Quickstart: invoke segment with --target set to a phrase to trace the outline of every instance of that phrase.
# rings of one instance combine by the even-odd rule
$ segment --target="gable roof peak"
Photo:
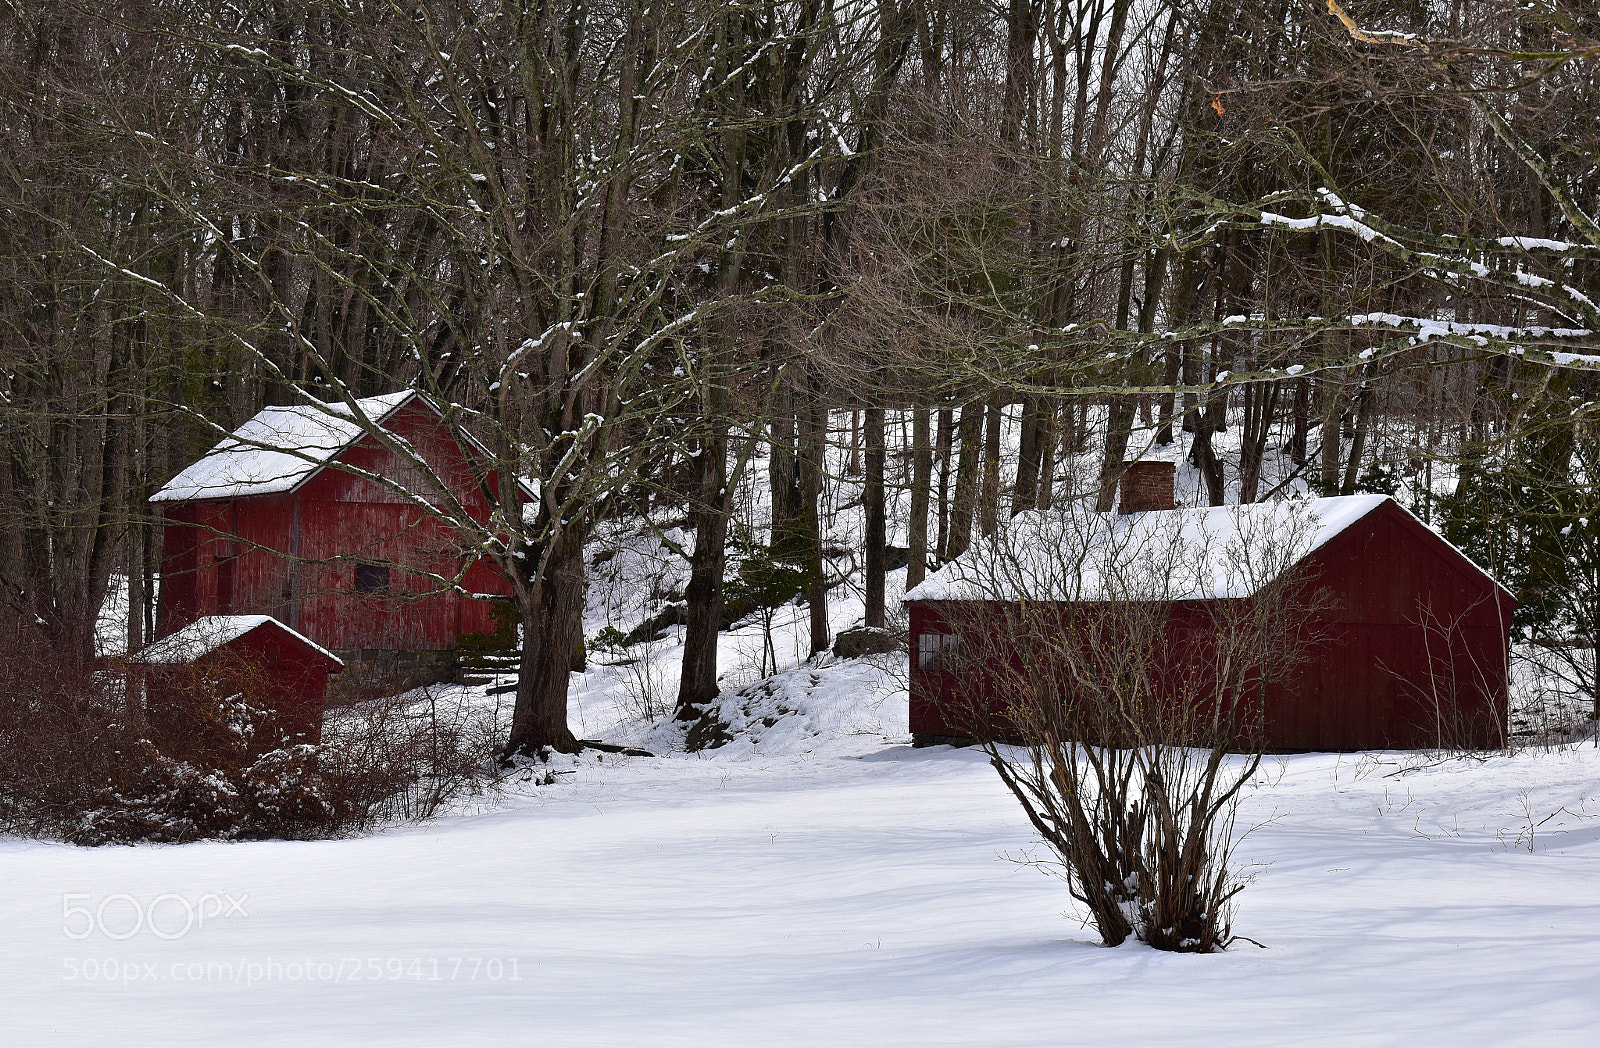
[[[259,615],[220,615],[206,616],[156,641],[131,658],[134,663],[150,665],[172,665],[192,662],[233,642],[262,627],[275,628],[341,666],[344,662],[329,651],[272,616]]]
[[[266,407],[166,483],[149,501],[172,502],[237,498],[293,491],[368,432],[346,403],[309,400],[302,404]],[[421,401],[436,414],[442,414],[430,398],[418,391],[409,389],[354,401],[361,416],[380,426],[414,398]]]
[[[992,538],[982,540],[906,594],[906,600],[1057,600],[1091,602],[1118,600],[1175,601],[1248,597],[1391,499],[1388,495],[1353,495],[1224,506],[1145,511],[1126,515],[1097,513],[1076,505],[1018,514]]]

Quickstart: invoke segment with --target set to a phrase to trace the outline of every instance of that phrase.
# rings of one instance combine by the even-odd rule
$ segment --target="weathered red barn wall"
[[[165,572],[161,597],[162,633],[169,633],[205,614],[271,614],[324,647],[336,650],[441,651],[454,648],[463,634],[492,632],[496,625],[493,604],[448,591],[426,572],[453,579],[460,570],[463,552],[453,532],[395,489],[332,465],[323,469],[293,493],[167,505]],[[387,427],[414,446],[476,520],[487,520],[491,509],[458,445],[429,409],[414,401],[391,418]],[[336,462],[392,479],[428,498],[420,478],[408,475],[392,453],[366,437],[339,456]],[[391,570],[388,594],[356,593],[356,564],[365,560],[403,566]],[[490,564],[473,563],[464,581],[471,592],[510,595],[510,584]],[[232,572],[232,600],[225,600],[227,573]]]
[[[1272,693],[1268,706],[1268,734],[1287,749],[1415,748],[1453,743],[1489,747],[1503,745],[1507,728],[1508,651],[1513,599],[1394,502],[1386,502],[1339,534],[1306,561],[1308,584],[1334,595],[1338,605],[1321,611],[1323,640],[1294,683]]]
[[[274,708],[277,725],[288,741],[320,742],[322,719],[330,674],[338,671],[339,663],[272,627],[264,626],[250,632],[229,646],[244,660],[262,667],[270,676],[276,701]]]
[[[200,514],[209,504],[201,503],[177,503],[163,506],[163,565],[159,597],[159,624],[163,633],[170,633],[202,616],[199,592],[199,547],[204,537],[197,524]]]
[[[907,603],[910,637],[909,714],[910,729],[915,737],[928,740],[961,739],[971,735],[967,703],[975,703],[992,722],[1003,722],[1002,704],[992,695],[971,696],[964,694],[952,674],[921,667],[918,639],[926,634],[952,634],[956,632],[951,623],[956,614],[948,602],[911,601]],[[958,617],[965,619],[970,617],[964,613]]]
[[[319,742],[330,675],[340,670],[339,663],[273,626],[263,625],[187,665],[151,667],[146,673],[146,712],[154,736],[177,746],[206,746],[206,740],[184,737],[196,733],[192,704],[203,697],[189,693],[194,681],[208,670],[249,678],[252,701],[265,704],[271,715],[265,729],[250,740],[249,751],[253,756],[284,745]],[[242,682],[235,676],[232,685]]]
[[[1508,652],[1512,599],[1438,538],[1393,503],[1385,503],[1332,539],[1303,563],[1308,589],[1331,596],[1331,602],[1317,609],[1318,646],[1292,679],[1269,687],[1264,705],[1264,733],[1269,749],[1289,751],[1427,747],[1452,744],[1482,747],[1502,746],[1507,728]],[[909,602],[911,635],[911,731],[921,737],[963,737],[972,719],[953,712],[975,697],[996,721],[1002,720],[996,697],[960,695],[950,677],[918,666],[917,638],[926,633],[952,633],[942,602]],[[1205,613],[1204,602],[1193,602],[1174,613],[1174,625]]]

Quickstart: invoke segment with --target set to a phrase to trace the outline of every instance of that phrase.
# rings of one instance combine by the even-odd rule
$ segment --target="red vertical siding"
[[[320,742],[322,720],[330,674],[339,671],[338,663],[274,626],[266,625],[249,632],[224,649],[262,668],[271,676],[274,701],[274,720],[279,735],[278,742]]]
[[[1308,588],[1323,596],[1315,628],[1321,637],[1310,659],[1289,678],[1268,688],[1264,703],[1264,727],[1269,750],[1348,750],[1378,748],[1423,748],[1441,745],[1502,746],[1507,728],[1508,653],[1512,599],[1456,551],[1392,502],[1385,502],[1304,561]],[[947,676],[920,668],[916,659],[920,635],[948,631],[941,601],[909,603],[911,634],[911,730],[921,736],[960,736],[968,719],[948,713],[967,696],[954,695]],[[1203,604],[1175,611],[1175,621],[1202,612]],[[998,710],[998,699],[987,697],[991,709]]]
[[[494,630],[492,603],[463,597],[447,583],[463,571],[461,539],[414,502],[385,485],[338,468],[341,464],[393,479],[426,496],[426,488],[395,456],[369,438],[362,438],[292,493],[170,505],[167,520],[184,526],[168,528],[160,631],[167,634],[205,614],[270,614],[325,647],[337,650],[429,651],[454,649],[462,634]],[[392,417],[387,426],[414,446],[475,520],[487,520],[491,511],[467,457],[427,404],[415,400]],[[491,564],[480,562],[469,565],[464,582],[470,592],[510,595],[510,585]],[[354,571],[361,561],[392,565],[388,595],[356,593]],[[230,559],[233,565],[233,599],[229,608],[219,604],[218,565]]]
[[[1304,565],[1314,583],[1337,597],[1336,607],[1323,615],[1327,639],[1316,660],[1321,672],[1273,695],[1272,708],[1285,749],[1417,748],[1454,743],[1490,747],[1503,744],[1507,723],[1508,656],[1512,599],[1466,559],[1393,502],[1386,502],[1318,550]]]
[[[170,633],[194,621],[200,614],[196,572],[201,534],[194,524],[196,504],[177,504],[165,508],[163,536],[163,567],[158,606],[158,622],[163,633]]]
[[[178,749],[206,745],[206,740],[193,736],[198,724],[192,717],[192,705],[201,697],[193,693],[194,670],[223,669],[230,672],[243,669],[260,681],[260,690],[250,696],[253,702],[263,703],[269,716],[261,731],[250,739],[249,752],[254,756],[285,745],[319,742],[329,677],[340,669],[338,662],[274,625],[266,623],[203,656],[192,665],[151,667],[146,674],[146,704],[154,737]]]

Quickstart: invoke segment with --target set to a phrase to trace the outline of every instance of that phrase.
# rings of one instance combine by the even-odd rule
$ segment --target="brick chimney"
[[[1176,463],[1168,461],[1138,461],[1125,464],[1120,484],[1119,512],[1124,514],[1160,510],[1170,510],[1175,508],[1174,494]]]

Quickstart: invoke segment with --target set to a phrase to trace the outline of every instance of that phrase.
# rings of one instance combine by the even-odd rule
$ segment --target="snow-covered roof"
[[[906,601],[969,600],[1196,600],[1249,597],[1390,499],[1387,495],[1356,495],[1116,515],[1090,512],[1076,506],[1018,515],[992,539],[982,540],[906,594]]]
[[[151,502],[230,498],[292,491],[361,437],[365,431],[344,403],[315,403],[265,408],[167,483],[151,498]],[[380,424],[418,393],[410,390],[357,400],[363,415]]]
[[[279,629],[343,666],[343,662],[332,653],[273,617],[265,615],[215,615],[204,617],[151,644],[134,657],[133,662],[161,665],[181,664],[191,662],[240,638],[260,627],[270,625]]]

